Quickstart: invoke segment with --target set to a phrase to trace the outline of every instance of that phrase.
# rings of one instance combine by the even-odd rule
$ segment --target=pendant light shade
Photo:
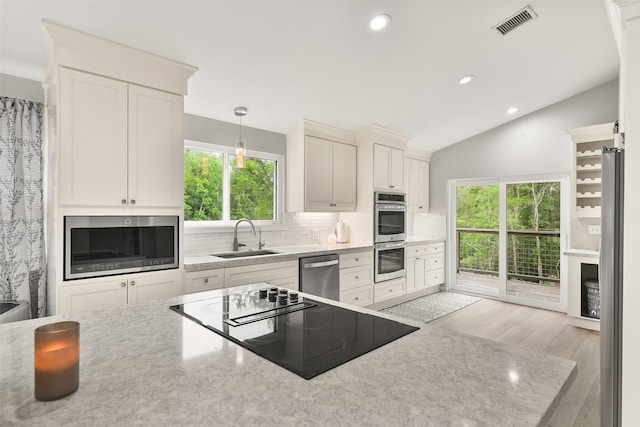
[[[234,110],[234,114],[240,118],[240,131],[239,138],[236,139],[236,168],[245,168],[245,160],[246,140],[242,136],[242,117],[247,114],[247,107],[236,107]]]

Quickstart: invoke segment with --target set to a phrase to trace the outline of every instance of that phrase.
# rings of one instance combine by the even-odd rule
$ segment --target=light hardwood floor
[[[536,351],[577,361],[577,376],[558,405],[547,425],[555,427],[595,427],[600,425],[599,380],[599,333],[567,325],[566,314],[506,303],[490,299],[485,299],[430,323],[432,325],[513,345],[532,351]]]

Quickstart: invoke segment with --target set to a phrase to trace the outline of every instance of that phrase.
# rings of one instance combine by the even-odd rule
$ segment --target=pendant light
[[[236,139],[236,168],[245,168],[245,158],[246,140],[242,136],[242,117],[246,115],[248,111],[246,107],[236,107],[234,110],[234,114],[240,118],[240,133],[239,138]]]

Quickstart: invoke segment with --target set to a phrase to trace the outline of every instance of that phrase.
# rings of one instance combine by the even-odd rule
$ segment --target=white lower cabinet
[[[364,251],[344,254],[340,254],[340,301],[350,304],[360,306],[367,306],[373,304],[373,250]]]
[[[126,275],[101,279],[93,279],[79,280],[72,283],[62,285],[59,289],[59,315],[65,315],[74,314],[85,311],[91,311],[146,302],[151,300],[179,296],[182,292],[182,273],[177,271],[172,273],[145,273]]]
[[[373,304],[374,301],[373,296],[373,285],[369,285],[340,292],[340,301],[349,304],[359,306],[367,306]]]
[[[242,266],[225,268],[224,287],[232,287],[254,283],[263,282],[297,291],[299,290],[298,281],[298,260],[286,261]]]
[[[376,304],[380,302],[398,297],[403,295],[406,293],[405,288],[405,279],[403,276],[402,278],[390,280],[374,284],[373,288],[374,290],[374,301]]]
[[[224,288],[224,268],[219,269],[199,271],[186,273],[185,278],[185,293],[192,293]]]
[[[444,245],[444,241],[441,242],[431,243],[427,245],[426,272],[426,286],[429,287],[441,285],[445,283],[445,260],[444,253],[445,249]]]
[[[406,292],[409,293],[423,289],[426,287],[426,259],[427,245],[413,245],[407,247],[406,252]]]

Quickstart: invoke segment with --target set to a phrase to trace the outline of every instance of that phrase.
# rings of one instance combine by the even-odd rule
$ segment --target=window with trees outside
[[[245,160],[245,168],[236,168],[235,148],[209,144],[186,141],[184,155],[184,221],[213,222],[222,224],[234,222],[241,218],[248,218],[256,222],[276,223],[280,221],[279,217],[281,198],[278,193],[281,187],[284,157],[280,155],[248,151]]]

